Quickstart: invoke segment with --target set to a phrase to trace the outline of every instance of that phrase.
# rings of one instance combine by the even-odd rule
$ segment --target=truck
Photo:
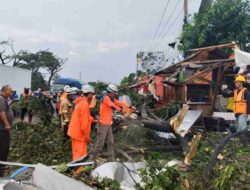
[[[15,67],[4,65],[0,65],[0,87],[1,89],[3,85],[9,85],[12,87],[13,91],[16,91],[19,96],[22,92],[23,92],[24,88],[31,88],[31,74],[32,74],[31,70]]]

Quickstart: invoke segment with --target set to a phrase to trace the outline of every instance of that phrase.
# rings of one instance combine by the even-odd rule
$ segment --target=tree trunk
[[[47,87],[50,88],[52,79],[55,73],[52,71],[50,74],[50,76],[47,83]]]
[[[154,130],[162,132],[172,133],[173,131],[169,123],[164,122],[156,120],[150,120],[142,119],[141,121],[144,126],[144,127]]]

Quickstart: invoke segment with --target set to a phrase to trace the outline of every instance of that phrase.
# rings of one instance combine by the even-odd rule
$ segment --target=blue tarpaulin
[[[61,78],[56,80],[55,79],[54,84],[69,85],[71,87],[77,87],[78,89],[82,89],[82,85],[80,81],[74,79],[68,78]]]

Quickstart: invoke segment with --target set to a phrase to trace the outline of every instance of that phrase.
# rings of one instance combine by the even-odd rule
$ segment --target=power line
[[[177,6],[179,5],[181,1],[179,0],[178,1],[174,8],[170,14],[170,15],[164,25],[161,31],[156,40],[156,41],[160,39],[162,35],[168,24],[168,23],[176,10]]]
[[[182,8],[174,19],[172,23],[169,22],[171,21],[169,18],[168,22],[169,20],[168,25],[169,23],[168,27],[166,24],[165,31],[162,31],[161,35],[159,36],[157,42],[155,46],[155,49],[158,48],[162,41],[165,37],[168,32],[172,27],[175,23],[177,19],[181,16],[182,11],[183,12]],[[180,1],[176,4],[177,6],[175,6],[175,11],[176,9],[179,4]]]
[[[162,15],[160,21],[158,25],[155,33],[153,39],[149,45],[149,50],[153,44],[156,37],[160,28],[162,22],[166,12],[169,2],[169,0],[168,0],[166,4]]]
[[[170,30],[171,30],[173,25],[175,24],[177,20],[182,14],[181,15],[182,11],[182,9],[177,16],[173,21],[168,28],[168,31],[167,29],[161,38],[158,42],[157,46],[155,47],[158,47],[162,41],[166,36]]]

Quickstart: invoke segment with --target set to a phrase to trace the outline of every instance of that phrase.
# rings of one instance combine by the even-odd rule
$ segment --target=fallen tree
[[[176,174],[175,170],[168,169],[166,165],[169,161],[179,163],[175,166],[178,170],[185,168],[185,174],[178,173],[179,177],[175,184],[176,185],[185,183],[187,187],[190,186],[190,189],[203,189],[209,187],[220,189],[225,186],[225,183],[235,187],[238,181],[234,176],[230,176],[228,172],[232,170],[234,175],[246,178],[246,173],[247,169],[238,170],[237,164],[235,163],[236,157],[229,155],[230,160],[221,161],[217,159],[218,153],[224,154],[224,150],[231,154],[237,150],[241,151],[241,147],[236,147],[232,150],[230,149],[232,145],[230,139],[226,140],[225,144],[213,152],[213,147],[207,142],[212,140],[211,133],[206,134],[207,138],[204,133],[198,134],[196,130],[191,130],[187,136],[194,137],[188,146],[188,137],[180,135],[177,130],[181,123],[187,110],[184,106],[176,116],[166,119],[165,115],[157,115],[155,111],[143,105],[137,117],[125,117],[119,114],[115,116],[114,129],[114,135],[116,146],[115,150],[117,159],[121,162],[126,161],[143,161],[147,162],[149,168],[154,168],[150,175],[155,176],[157,171],[165,168],[167,172],[162,172],[162,177],[170,175],[171,176]],[[25,123],[24,124],[18,123],[14,125],[10,155],[10,161],[17,161],[25,163],[36,163],[40,162],[49,165],[71,162],[71,148],[70,141],[62,143],[62,129],[57,127],[58,120],[54,120],[50,125],[46,127],[41,124],[32,125]],[[112,186],[118,182],[110,180],[99,182],[91,178],[89,173],[92,169],[86,167],[84,171],[76,177],[72,175],[72,169],[66,169],[62,172],[67,175],[82,181],[93,187],[97,187],[101,189],[105,186]],[[240,167],[246,168],[248,161],[245,157],[249,158],[250,152],[246,150],[246,152],[237,154],[237,159],[246,159],[240,162]],[[175,136],[166,139],[159,136],[159,131],[164,132],[171,133]],[[146,184],[150,187],[155,186],[157,182],[157,178],[153,178],[153,182]],[[209,176],[207,180],[209,184],[203,184],[204,181],[203,176]],[[95,130],[92,130],[92,139],[95,143]],[[222,171],[218,169],[218,164],[223,167]],[[229,176],[226,176],[227,182],[225,182],[224,172]],[[235,180],[235,184],[230,182],[231,178]],[[244,183],[243,187],[249,185]],[[157,163],[152,166],[152,162]],[[91,155],[91,147],[89,152]],[[146,177],[141,173],[142,177]],[[119,189],[119,184],[116,188]]]

